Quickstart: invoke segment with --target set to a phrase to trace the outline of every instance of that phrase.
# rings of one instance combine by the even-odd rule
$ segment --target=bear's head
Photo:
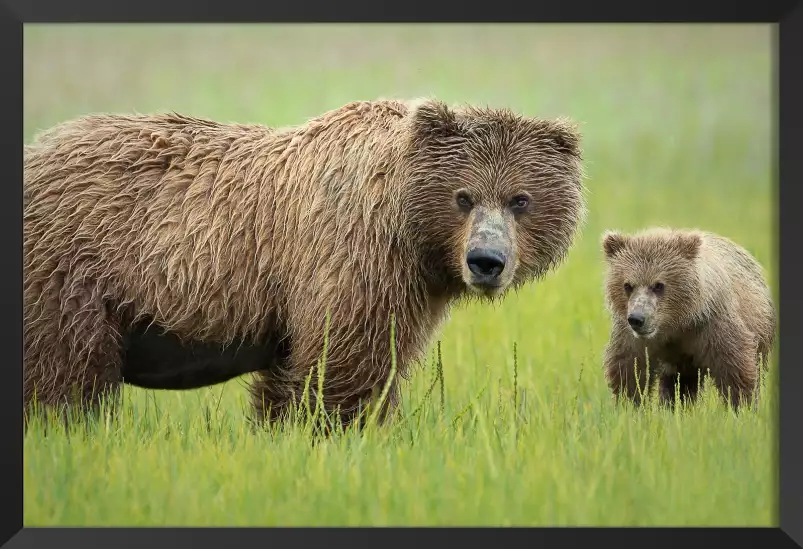
[[[409,232],[416,241],[422,264],[431,278],[452,293],[492,298],[502,295],[506,290],[541,276],[564,259],[586,214],[579,134],[573,125],[564,119],[548,120],[519,116],[509,111],[469,107],[453,109],[438,101],[427,100],[411,105],[406,116],[410,138],[407,144],[407,190],[404,206]]]
[[[695,231],[677,231],[669,229],[650,229],[630,236],[617,231],[606,231],[601,240],[607,269],[605,285],[606,304],[615,321],[627,324],[635,337],[641,339],[668,338],[692,324],[702,304],[697,260],[702,240],[701,234]]]

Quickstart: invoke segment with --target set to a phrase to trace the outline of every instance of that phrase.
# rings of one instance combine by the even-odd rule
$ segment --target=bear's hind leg
[[[121,362],[119,324],[116,316],[107,308],[101,288],[74,277],[61,279],[57,276],[52,276],[39,295],[30,301],[26,311],[24,374],[24,403],[26,416],[34,402],[42,410],[53,409],[61,414],[66,422],[70,412],[97,414],[103,402],[115,406],[119,397],[120,371]]]

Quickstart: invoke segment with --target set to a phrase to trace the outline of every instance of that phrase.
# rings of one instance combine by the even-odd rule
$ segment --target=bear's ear
[[[682,257],[689,260],[695,259],[698,255],[702,240],[699,234],[694,232],[690,233],[685,233],[678,235],[676,245]]]
[[[577,158],[581,158],[582,154],[581,147],[582,135],[579,131],[578,125],[566,117],[561,117],[548,122],[545,129],[547,137],[551,140],[557,151]]]
[[[602,240],[602,247],[606,257],[611,258],[625,248],[628,238],[627,236],[617,231],[605,231]]]
[[[432,99],[424,99],[413,102],[410,106],[408,114],[411,120],[413,132],[416,138],[424,140],[434,137],[443,137],[456,134],[458,130],[458,124],[455,113],[444,103],[440,101]]]

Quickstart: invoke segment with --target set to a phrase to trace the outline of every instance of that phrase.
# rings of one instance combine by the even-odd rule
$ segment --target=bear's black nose
[[[644,325],[645,319],[644,315],[640,313],[630,313],[627,318],[629,325],[633,328],[640,328]]]
[[[475,248],[468,253],[466,258],[467,264],[471,272],[482,281],[495,279],[501,274],[505,267],[505,259],[503,255],[495,250],[487,249],[479,249]]]

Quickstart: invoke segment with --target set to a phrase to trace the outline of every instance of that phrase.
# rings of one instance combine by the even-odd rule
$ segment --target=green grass
[[[355,99],[433,95],[450,102],[471,102],[510,107],[529,115],[568,115],[582,124],[590,204],[589,222],[565,264],[544,280],[495,306],[472,305],[455,310],[441,332],[442,378],[432,357],[404,389],[406,421],[359,436],[351,434],[313,445],[300,425],[281,433],[254,433],[247,428],[245,379],[193,392],[155,392],[127,388],[122,417],[68,433],[31,428],[24,441],[25,525],[776,525],[776,397],[770,390],[758,409],[735,416],[710,394],[697,406],[679,413],[651,408],[639,411],[613,406],[600,365],[610,323],[603,306],[600,234],[605,228],[636,229],[650,225],[697,226],[738,240],[764,264],[777,296],[772,128],[772,35],[769,26],[652,25],[314,26],[45,26],[25,28],[25,139],[53,124],[91,111],[175,111],[227,121],[291,125]],[[778,364],[772,361],[771,389]]]

